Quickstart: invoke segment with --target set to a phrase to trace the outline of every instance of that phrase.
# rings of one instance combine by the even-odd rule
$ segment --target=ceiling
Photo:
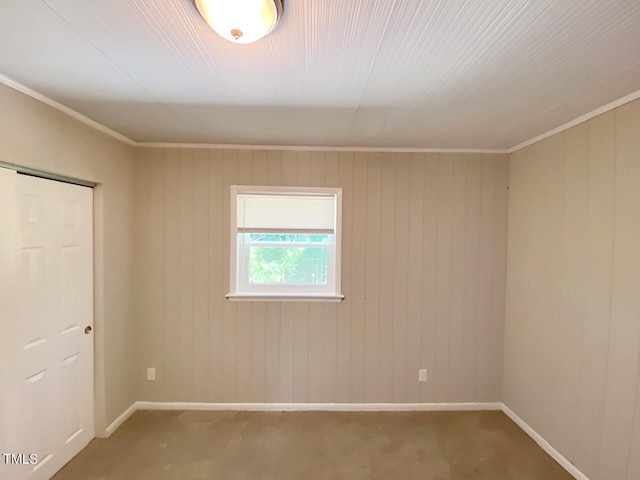
[[[136,141],[319,146],[508,149],[594,109],[640,89],[640,0],[286,0],[284,18],[275,32],[257,43],[237,46],[218,37],[199,16],[192,0],[0,0],[0,72],[39,92]]]

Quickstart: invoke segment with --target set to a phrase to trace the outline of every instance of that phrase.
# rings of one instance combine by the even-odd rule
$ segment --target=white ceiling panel
[[[116,65],[107,61],[77,35],[59,16],[40,1],[26,1],[2,0],[0,10],[0,61],[2,72],[28,85],[35,85],[40,90],[70,97],[104,99],[121,101],[134,100],[145,94],[143,90],[137,85]],[[25,18],[27,22],[18,22],[17,18]]]
[[[280,106],[268,107],[257,107],[237,105],[220,105],[213,107],[206,105],[177,105],[172,108],[180,118],[189,122],[189,134],[172,136],[176,141],[190,143],[225,143],[260,145],[290,145],[292,137],[296,139],[296,145],[344,145],[346,141],[345,134],[352,120],[352,109],[342,108],[308,108]],[[144,138],[158,142],[166,141],[166,137],[151,131]]]
[[[639,0],[285,0],[285,16],[273,34],[251,45],[235,45],[217,36],[199,16],[192,0],[1,0],[0,5],[0,72],[137,141],[434,148],[509,148],[640,88],[640,4]]]

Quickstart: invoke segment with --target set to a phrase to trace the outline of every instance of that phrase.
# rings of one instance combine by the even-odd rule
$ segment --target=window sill
[[[344,295],[320,294],[245,294],[229,293],[225,297],[231,301],[242,302],[326,302],[339,303],[344,299]]]

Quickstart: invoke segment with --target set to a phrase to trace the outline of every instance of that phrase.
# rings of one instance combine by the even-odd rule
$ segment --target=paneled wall
[[[592,480],[637,480],[640,475],[640,101],[636,101],[512,154],[510,167],[508,270],[506,321],[504,402]]]
[[[420,154],[194,149],[140,149],[137,154],[137,240],[138,358],[135,364],[139,400],[161,401],[236,402],[482,402],[500,400],[502,378],[508,169],[507,156],[471,154]],[[225,300],[229,279],[229,188],[231,184],[322,186],[343,187],[343,250],[342,281],[345,300],[341,303],[238,303]],[[145,381],[145,367],[157,368],[157,381]],[[418,368],[428,368],[428,383],[418,383]]]

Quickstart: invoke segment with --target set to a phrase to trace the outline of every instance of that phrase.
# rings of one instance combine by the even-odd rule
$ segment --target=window
[[[287,301],[340,301],[343,297],[340,290],[341,202],[341,189],[327,188],[231,186],[231,198],[230,293],[226,296],[232,300]]]

